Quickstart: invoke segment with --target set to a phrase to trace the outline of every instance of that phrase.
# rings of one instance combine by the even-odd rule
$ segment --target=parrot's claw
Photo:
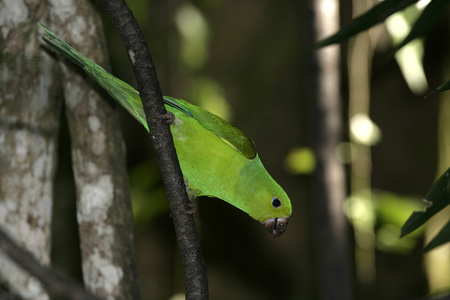
[[[167,112],[167,113],[159,115],[158,118],[158,119],[163,121],[164,123],[168,124],[172,124],[175,119],[175,115],[171,112]]]
[[[185,213],[189,215],[191,215],[195,213],[196,211],[196,207],[194,203],[192,202],[191,201],[189,205],[188,205],[190,209],[186,210]]]

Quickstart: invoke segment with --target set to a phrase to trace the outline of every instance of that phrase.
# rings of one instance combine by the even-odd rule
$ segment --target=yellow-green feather
[[[227,145],[218,141],[216,136],[202,133],[200,137],[196,136],[196,141],[185,139],[174,139],[180,163],[184,176],[189,179],[190,188],[197,192],[196,196],[209,196],[219,198],[250,214],[253,218],[261,222],[270,218],[290,216],[291,208],[286,194],[270,176],[264,168],[258,156],[252,160],[248,160],[237,152],[230,151]],[[272,208],[271,201],[274,196],[284,200],[284,206],[278,209]],[[187,151],[183,151],[178,149],[188,149],[192,151],[196,151],[196,155],[192,155]],[[206,150],[203,143],[209,143],[211,148]],[[173,134],[184,132],[180,130]],[[196,132],[189,129],[189,133]]]
[[[189,186],[194,192],[196,196],[209,196],[219,198],[250,214],[255,219],[262,222],[268,218],[289,216],[291,212],[291,205],[288,197],[284,191],[271,177],[262,164],[258,155],[251,159],[246,158],[242,153],[233,149],[218,136],[207,129],[195,119],[176,109],[169,107],[167,109],[175,114],[175,120],[171,127],[172,134],[183,174],[189,181]],[[283,200],[283,206],[277,209],[272,207],[271,202],[273,197]]]

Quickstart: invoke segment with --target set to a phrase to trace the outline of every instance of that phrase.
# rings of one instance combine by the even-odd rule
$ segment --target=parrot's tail
[[[80,67],[84,69],[85,65],[90,63],[93,64],[93,62],[88,59],[65,42],[50,30],[44,25],[39,22],[38,23],[47,33],[42,36],[43,40],[46,42],[65,56]]]
[[[38,23],[47,33],[42,36],[43,40],[80,67],[100,85],[107,91],[109,95],[117,101],[137,120],[149,131],[140,97],[138,91],[126,83],[109,73],[99,66],[77,51],[42,24]]]

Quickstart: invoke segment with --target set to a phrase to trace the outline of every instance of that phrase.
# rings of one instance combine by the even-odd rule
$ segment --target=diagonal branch
[[[182,174],[176,154],[171,133],[169,127],[160,117],[166,113],[163,101],[162,94],[149,50],[143,35],[131,11],[123,0],[99,0],[112,20],[122,38],[132,63],[153,143],[157,155],[173,218],[180,252],[184,267],[186,294],[186,299],[208,299],[208,284],[205,265],[192,214],[185,213],[189,210],[190,201],[187,195]]]
[[[0,249],[12,260],[18,265],[35,277],[45,286],[50,290],[61,295],[63,295],[69,299],[76,300],[98,300],[100,299],[87,291],[79,284],[63,277],[52,270],[40,264],[30,252],[16,244],[0,226]]]

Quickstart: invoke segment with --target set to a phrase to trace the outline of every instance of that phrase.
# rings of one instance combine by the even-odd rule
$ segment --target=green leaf
[[[398,238],[401,227],[410,214],[411,211],[421,209],[422,205],[418,197],[398,194],[381,190],[372,190],[372,194],[371,196],[376,214],[375,232],[376,246],[380,251],[394,253],[405,254],[409,253],[415,249],[418,242],[421,242],[421,237],[424,235],[421,227],[413,233],[404,238],[400,239]]]
[[[426,196],[424,200],[428,205],[425,211],[419,212],[413,212],[412,214],[402,227],[401,232],[401,237],[405,236],[418,228],[424,224],[430,218],[449,204],[450,204],[450,167],[436,182]]]
[[[439,92],[443,92],[441,91],[449,90],[450,88],[450,80],[446,82],[440,86],[436,89]]]
[[[434,238],[428,243],[424,249],[425,253],[437,247],[450,241],[450,221],[446,223],[446,224]]]
[[[442,92],[450,89],[450,80],[444,83],[434,90],[429,93],[424,97],[425,99],[432,95],[433,94],[437,92]]]
[[[394,47],[390,54],[392,55],[401,48],[407,44],[411,41],[423,35],[437,20],[446,10],[446,6],[450,5],[450,0],[434,0],[429,3],[425,8],[422,13],[416,21],[411,29],[411,30],[404,40]]]
[[[340,42],[377,24],[383,21],[388,17],[394,13],[418,1],[419,0],[386,0],[375,6],[367,12],[360,16],[354,19],[349,23],[341,28],[338,32],[331,36],[316,43],[315,47],[318,48],[326,46],[332,44]],[[442,0],[440,0],[434,0],[438,2]]]

